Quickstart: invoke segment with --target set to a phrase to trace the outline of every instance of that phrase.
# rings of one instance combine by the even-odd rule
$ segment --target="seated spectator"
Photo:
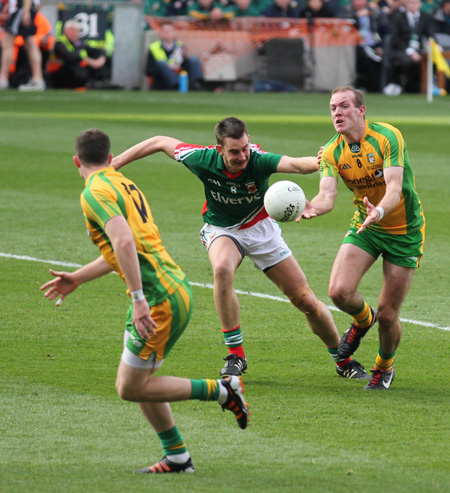
[[[54,58],[51,64],[51,80],[54,88],[77,88],[91,86],[98,81],[102,81],[104,77],[104,67],[106,60],[105,52],[100,49],[91,47],[83,42],[80,38],[80,28],[77,21],[72,19],[65,22],[63,29],[63,34],[57,37],[54,49]]]
[[[436,40],[444,50],[450,50],[450,0],[442,0],[441,6],[437,9],[433,15],[433,23],[435,31]],[[446,87],[447,93],[450,93],[450,78],[447,77],[446,83]]]
[[[201,21],[226,21],[232,19],[234,16],[233,7],[229,6],[223,6],[219,1],[213,0],[197,0],[189,7],[188,11],[188,15],[194,19]]]
[[[152,84],[153,89],[177,90],[179,86],[179,74],[181,70],[185,70],[188,74],[190,88],[196,90],[203,89],[203,74],[199,58],[195,56],[188,57],[182,42],[177,39],[176,31],[174,27],[171,23],[163,23],[160,29],[160,39],[150,44],[147,59],[147,63],[146,74],[153,79]]]
[[[352,0],[352,4],[343,9],[340,17],[352,19],[362,38],[361,42],[356,48],[356,80],[354,83],[357,88],[371,92],[381,92],[381,81],[383,66],[384,54],[383,41],[380,33],[386,33],[388,22],[387,18],[378,6],[366,0]]]
[[[422,11],[432,14],[436,11],[440,4],[440,0],[423,0],[423,2],[421,8]]]
[[[165,17],[184,16],[188,16],[188,10],[189,6],[193,3],[193,0],[144,0],[143,4],[144,6],[144,15],[147,16]]]
[[[450,0],[442,0],[441,6],[434,12],[433,17],[433,24],[435,32],[441,34],[446,34],[450,36]],[[450,49],[450,45],[448,48],[446,45],[446,49]]]
[[[300,15],[300,7],[299,3],[295,0],[273,0],[273,3],[262,11],[261,15],[265,17],[280,18],[298,18]]]
[[[390,82],[384,90],[385,94],[390,95],[396,95],[403,91],[415,93],[420,92],[421,68],[422,53],[426,48],[427,39],[434,36],[433,20],[431,14],[421,11],[421,0],[405,0],[405,10],[399,10],[391,18],[391,31],[389,43],[388,61]]]
[[[260,11],[254,4],[251,0],[235,0],[233,10],[235,17],[250,17],[261,16]]]
[[[180,16],[184,16],[188,15],[188,11],[189,7],[192,3],[192,0],[167,0],[164,2],[165,6],[165,16],[167,17]]]
[[[106,61],[103,67],[103,70],[100,78],[105,82],[110,80],[112,76],[112,59],[114,52],[115,41],[115,37],[111,29],[107,28],[104,35],[104,39],[86,39],[85,42],[88,46],[102,50],[103,50],[104,54],[106,57]]]
[[[307,5],[301,9],[300,13],[300,17],[309,19],[324,18],[330,18],[335,17],[333,10],[330,7],[328,3],[323,0],[307,0]]]

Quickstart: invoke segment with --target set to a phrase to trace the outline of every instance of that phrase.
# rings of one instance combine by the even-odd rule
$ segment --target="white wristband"
[[[145,299],[145,297],[142,289],[141,289],[134,291],[130,292],[130,296],[131,296],[133,302],[139,301]]]
[[[378,210],[380,214],[380,215],[378,219],[379,222],[384,216],[384,209],[382,207],[378,206],[377,205],[376,210]]]

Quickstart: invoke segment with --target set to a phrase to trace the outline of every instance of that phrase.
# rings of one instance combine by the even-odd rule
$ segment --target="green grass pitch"
[[[84,264],[96,258],[97,251],[87,238],[79,202],[83,184],[72,161],[75,135],[87,128],[97,127],[111,135],[114,154],[151,135],[169,135],[191,143],[214,144],[213,126],[219,119],[234,115],[247,121],[252,140],[271,152],[293,155],[311,155],[334,134],[328,110],[329,94],[264,94],[222,93],[52,92],[29,94],[7,91],[0,93],[0,290],[1,294],[0,395],[0,492],[221,492],[234,491],[259,492],[448,492],[450,481],[449,359],[450,351],[450,326],[448,244],[450,235],[449,166],[450,98],[437,98],[431,105],[421,95],[387,98],[382,95],[367,95],[367,118],[396,124],[405,135],[427,221],[426,251],[402,310],[404,336],[396,358],[397,377],[389,392],[364,392],[362,382],[339,379],[324,347],[308,328],[303,318],[246,259],[235,277],[242,310],[242,329],[250,367],[244,379],[252,420],[247,430],[240,431],[230,413],[222,413],[217,403],[185,402],[173,404],[174,414],[197,469],[194,475],[134,476],[132,471],[162,458],[161,444],[134,404],[121,401],[114,390],[115,373],[120,357],[125,315],[129,303],[123,283],[114,274],[82,286],[58,308],[44,298],[38,287],[49,279],[48,267],[71,270],[67,263]],[[123,169],[146,194],[166,247],[194,284],[195,308],[191,324],[160,372],[193,378],[217,377],[226,351],[213,305],[211,268],[199,240],[203,194],[201,183],[184,167],[159,154]],[[315,220],[283,225],[283,233],[318,296],[331,306],[327,294],[328,274],[352,213],[351,195],[341,184],[334,212]],[[381,262],[377,262],[360,284],[367,301],[375,306],[381,285]],[[357,353],[357,359],[370,370],[378,349],[377,330],[370,331]],[[310,199],[318,189],[318,174],[308,176],[282,175],[300,184]],[[340,334],[349,326],[349,317],[333,310]],[[257,292],[273,298],[256,297]]]

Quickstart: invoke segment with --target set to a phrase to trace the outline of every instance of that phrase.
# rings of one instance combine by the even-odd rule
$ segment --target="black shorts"
[[[16,36],[21,35],[24,39],[28,37],[36,35],[37,28],[34,21],[37,11],[34,9],[31,10],[31,26],[24,26],[22,23],[23,10],[21,7],[18,11],[11,14],[9,16],[5,22],[4,26],[4,30]]]

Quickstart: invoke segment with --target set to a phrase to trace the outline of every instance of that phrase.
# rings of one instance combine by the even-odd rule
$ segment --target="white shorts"
[[[206,223],[200,232],[201,240],[207,251],[215,240],[221,236],[226,236],[232,239],[241,253],[243,259],[246,255],[251,259],[259,270],[265,271],[292,255],[292,252],[284,240],[281,235],[281,229],[277,223],[272,219],[268,217],[260,221],[250,228],[239,230],[230,230]]]

